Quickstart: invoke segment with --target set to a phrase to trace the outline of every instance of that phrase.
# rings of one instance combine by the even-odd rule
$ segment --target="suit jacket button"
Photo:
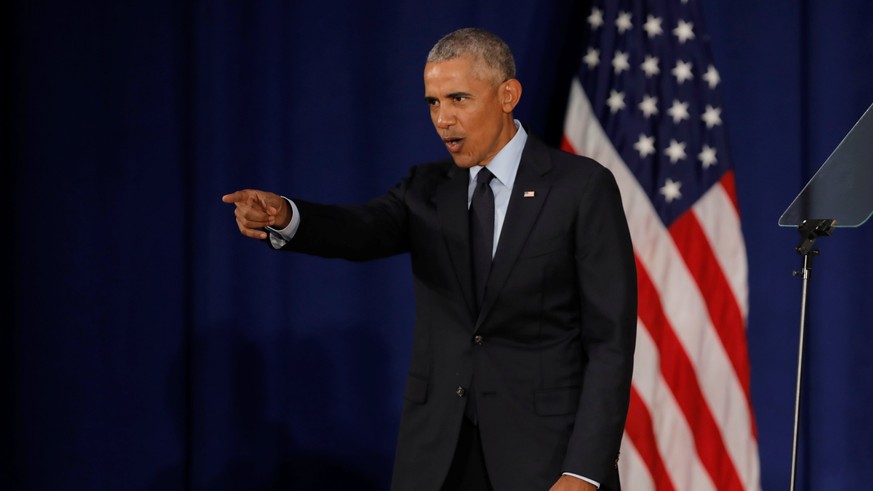
[[[463,387],[459,386],[456,390],[456,393],[459,398],[464,397],[465,393],[465,389]]]
[[[479,335],[475,335],[473,339],[474,344],[481,346],[484,342],[484,340],[483,336]]]

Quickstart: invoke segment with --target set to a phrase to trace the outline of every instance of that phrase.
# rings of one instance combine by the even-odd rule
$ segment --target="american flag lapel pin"
[[[535,191],[530,190],[528,191],[524,191],[523,196],[525,198],[531,198],[535,197]]]

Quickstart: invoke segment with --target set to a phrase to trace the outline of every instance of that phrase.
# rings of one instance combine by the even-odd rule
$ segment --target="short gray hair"
[[[447,34],[436,43],[428,54],[427,62],[432,63],[446,61],[468,55],[472,55],[476,61],[482,63],[497,75],[497,84],[516,77],[516,69],[514,59],[508,46],[501,38],[486,30],[477,28],[463,28]]]

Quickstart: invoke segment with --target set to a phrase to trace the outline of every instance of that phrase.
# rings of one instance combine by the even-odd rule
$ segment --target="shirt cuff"
[[[590,479],[573,473],[565,472],[561,475],[568,476],[569,476],[583,480],[592,484],[598,489],[600,488],[600,484],[596,481]]]
[[[283,196],[281,197],[287,201],[291,209],[292,216],[288,225],[282,229],[277,229],[273,227],[264,227],[269,233],[270,244],[275,248],[279,249],[283,247],[295,236],[301,221],[299,211],[293,201]]]

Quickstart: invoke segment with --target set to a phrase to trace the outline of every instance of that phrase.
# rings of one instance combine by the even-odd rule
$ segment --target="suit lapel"
[[[471,259],[469,241],[469,218],[467,206],[469,178],[469,171],[452,166],[447,173],[448,180],[439,187],[435,194],[435,203],[444,242],[446,246],[464,298],[471,313],[475,312],[472,281]]]
[[[489,278],[485,297],[475,329],[477,330],[492,308],[497,297],[507,280],[527,238],[535,224],[552,184],[544,177],[551,169],[551,163],[548,154],[542,144],[535,140],[532,136],[528,136],[528,140],[524,149],[512,192]]]

